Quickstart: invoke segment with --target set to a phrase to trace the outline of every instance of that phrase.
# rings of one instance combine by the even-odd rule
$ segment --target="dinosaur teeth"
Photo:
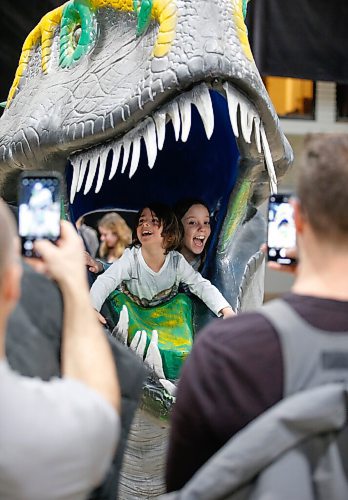
[[[168,106],[167,111],[167,113],[169,117],[172,121],[175,137],[176,141],[178,141],[180,133],[181,122],[180,117],[178,104],[175,100]]]
[[[105,174],[106,168],[106,157],[105,159],[101,157],[100,156],[99,163],[99,168],[97,182],[95,190],[95,193],[98,193],[100,190],[101,189]]]
[[[121,144],[119,143],[113,147],[113,155],[112,164],[109,176],[109,180],[111,180],[114,176],[116,173],[120,157],[121,149]]]
[[[181,138],[182,142],[186,142],[188,138],[191,127],[191,103],[189,99],[188,100],[185,94],[183,96],[178,99],[178,103],[180,112],[182,128],[181,129]]]
[[[88,161],[89,161],[88,158],[81,158],[80,165],[80,170],[78,182],[77,187],[77,191],[78,193],[81,189],[85,175],[86,169],[87,171]]]
[[[144,121],[145,129],[143,135],[144,141],[146,146],[148,161],[148,167],[153,168],[155,162],[157,157],[157,148],[156,129],[155,124],[151,117]]]
[[[137,169],[140,157],[140,137],[135,137],[133,141],[132,156],[132,158],[129,173],[129,179],[133,176]]]
[[[229,114],[231,124],[235,137],[238,138],[239,136],[239,131],[238,127],[237,114],[239,102],[239,93],[232,86],[225,82],[223,86],[225,90],[227,98]]]
[[[124,173],[129,159],[131,143],[130,139],[129,139],[126,134],[123,139],[123,159],[122,164],[121,173]]]
[[[71,186],[70,195],[70,203],[73,203],[75,197],[77,186],[79,176],[80,172],[80,165],[78,161],[74,162],[72,162],[73,170],[73,174]]]
[[[227,81],[222,85],[226,93],[228,105],[230,120],[233,131],[236,138],[240,137],[240,131],[241,131],[243,138],[246,143],[251,143],[251,136],[254,120],[260,120],[257,111],[253,104],[249,102],[250,101],[231,85]],[[238,109],[239,111],[239,116],[240,128],[239,130],[238,115]]]
[[[73,176],[70,195],[70,200],[73,204],[76,193],[81,191],[83,183],[85,183],[83,193],[88,194],[97,176],[95,191],[97,194],[101,189],[105,178],[108,155],[113,150],[111,167],[108,180],[112,180],[118,169],[122,155],[121,174],[124,174],[129,163],[129,179],[133,177],[138,169],[141,150],[141,140],[143,138],[147,153],[148,168],[153,168],[157,158],[158,151],[162,151],[165,140],[166,130],[166,124],[172,120],[175,139],[184,142],[188,140],[191,128],[191,104],[195,106],[202,120],[207,138],[210,139],[214,130],[214,113],[210,93],[206,84],[202,83],[188,92],[182,94],[173,101],[143,120],[136,128],[126,133],[122,138],[115,141],[72,156]],[[248,99],[229,83],[225,82],[223,86],[226,95],[231,125],[235,136],[238,140],[243,138],[244,142],[250,144],[253,136],[256,147],[259,154],[264,154],[266,168],[270,178],[271,193],[275,193],[277,189],[277,181],[271,153],[263,124],[255,107]]]
[[[210,94],[206,84],[201,84],[192,90],[181,95],[175,100],[154,113],[152,117],[148,117],[134,129],[126,134],[120,139],[108,144],[95,147],[88,151],[72,156],[70,160],[74,168],[70,199],[72,204],[77,192],[80,192],[83,184],[85,182],[83,193],[87,194],[90,190],[96,177],[97,177],[95,193],[100,191],[105,178],[107,160],[110,150],[113,150],[112,162],[108,180],[112,180],[118,169],[122,152],[121,174],[124,174],[130,162],[129,178],[133,177],[137,170],[139,164],[141,149],[141,139],[143,139],[146,147],[149,168],[153,168],[156,161],[158,152],[163,149],[165,138],[167,122],[172,121],[176,141],[177,140],[187,141],[191,128],[191,104],[195,105],[201,118],[208,140],[214,131],[214,114]]]
[[[260,128],[262,146],[264,153],[265,161],[267,169],[270,179],[270,188],[271,194],[276,194],[277,192],[277,179],[274,167],[270,149],[264,128],[262,124],[261,125],[261,130]]]
[[[166,378],[164,374],[163,368],[163,364],[161,356],[158,345],[158,332],[153,329],[150,343],[148,347],[147,353],[144,361],[147,363],[150,369],[154,370],[157,375],[161,380]]]
[[[88,172],[87,179],[85,185],[84,191],[84,195],[88,194],[92,186],[94,178],[95,177],[99,161],[99,157],[92,157],[89,162]]]
[[[262,150],[261,149],[260,127],[260,119],[259,117],[255,117],[254,122],[254,130],[256,146],[259,153],[261,154]]]
[[[136,355],[143,359],[146,346],[146,342],[147,336],[145,331],[143,329],[142,331],[138,330],[135,334],[130,344],[130,348],[134,351]]]
[[[210,95],[207,85],[203,84],[193,89],[193,103],[196,107],[201,117],[208,140],[210,139],[214,130],[214,114]]]
[[[166,112],[163,110],[160,111],[155,113],[154,116],[154,121],[156,126],[157,138],[158,150],[162,150],[165,138],[166,118]]]
[[[266,166],[270,180],[270,187],[271,193],[277,193],[277,180],[271,153],[265,130],[255,106],[249,102],[247,98],[226,81],[223,85],[227,98],[230,120],[234,134],[237,139],[240,137],[240,132],[245,142],[250,144],[252,131],[254,127],[255,142],[257,150],[260,154],[263,152]]]

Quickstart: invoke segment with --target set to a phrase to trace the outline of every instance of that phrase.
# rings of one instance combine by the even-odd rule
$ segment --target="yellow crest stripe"
[[[251,61],[253,61],[253,57],[250,46],[248,36],[247,28],[244,20],[243,9],[243,0],[232,0],[233,7],[233,14],[237,30],[237,34],[242,47],[246,57]]]
[[[23,76],[29,61],[32,49],[37,46],[38,43],[41,43],[42,51],[42,69],[44,73],[47,73],[51,53],[51,49],[55,30],[60,23],[64,6],[63,5],[48,13],[43,17],[39,23],[28,35],[23,45],[21,54],[15,77],[8,96],[7,107],[8,107],[18,87],[20,81]]]

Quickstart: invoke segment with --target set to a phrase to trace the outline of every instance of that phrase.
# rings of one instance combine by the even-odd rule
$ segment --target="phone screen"
[[[61,180],[59,174],[47,175],[43,176],[42,173],[30,174],[25,173],[21,176],[19,188],[19,234],[21,238],[22,248],[22,255],[29,257],[36,256],[33,248],[33,244],[36,239],[48,239],[54,242],[60,237],[61,193]]]
[[[293,216],[293,209],[290,203],[289,204],[290,195],[281,194],[277,195],[272,195],[269,197],[268,218],[268,260],[276,261],[281,264],[290,264],[295,262],[294,260],[286,256],[286,249],[292,248],[296,246],[296,231]]]

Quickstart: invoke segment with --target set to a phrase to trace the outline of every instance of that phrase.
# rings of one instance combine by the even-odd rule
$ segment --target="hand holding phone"
[[[268,219],[268,250],[267,248],[268,261],[283,265],[292,265],[297,262],[294,253],[296,245],[296,230],[293,215],[293,209],[290,200],[291,195],[287,194],[279,194],[269,196]]]
[[[22,255],[26,257],[38,257],[34,250],[34,242],[38,239],[47,239],[55,243],[60,238],[61,191],[62,182],[60,174],[55,172],[45,173],[41,171],[33,171],[23,173],[20,178],[19,187],[19,235],[21,239],[21,245]]]

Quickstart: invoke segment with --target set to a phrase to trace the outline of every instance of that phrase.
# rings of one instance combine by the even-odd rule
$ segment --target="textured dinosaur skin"
[[[236,310],[242,310],[260,304],[263,296],[263,278],[262,257],[258,251],[265,238],[265,224],[257,208],[273,190],[292,162],[292,150],[280,129],[277,117],[252,57],[243,16],[246,6],[244,0],[154,0],[145,27],[141,18],[142,2],[136,2],[137,12],[130,0],[73,0],[48,14],[27,38],[5,111],[0,121],[0,194],[10,201],[17,172],[26,169],[60,170],[66,174],[70,216],[74,220],[87,211],[109,208],[135,210],[153,200],[172,203],[186,197],[204,198],[214,214],[213,232],[204,271]],[[172,400],[153,395],[149,389],[148,400],[162,403],[161,413],[166,415]],[[160,493],[163,485],[160,481],[158,488],[152,488],[153,497]],[[147,491],[135,498],[149,498]],[[82,24],[81,35],[77,29]]]
[[[216,257],[210,260],[211,275],[233,305],[237,306],[240,285],[247,262],[256,251],[264,235],[262,227],[257,238],[252,228],[253,244],[246,232],[245,222],[255,219],[256,208],[269,192],[269,180],[263,146],[258,152],[252,120],[248,135],[250,116],[257,115],[263,125],[277,177],[282,177],[292,159],[292,151],[279,128],[277,118],[251,55],[243,19],[243,0],[161,1],[153,4],[155,12],[146,33],[136,36],[137,18],[129,1],[74,1],[92,10],[96,25],[96,37],[86,54],[66,68],[60,67],[59,41],[63,7],[49,13],[27,38],[6,111],[0,121],[0,185],[6,199],[6,175],[22,168],[58,169],[68,172],[67,178],[71,181],[71,165],[67,165],[67,157],[73,161],[75,152],[88,150],[88,158],[102,156],[104,164],[109,150],[118,140],[121,150],[125,142],[134,143],[134,136],[141,136],[143,128],[154,129],[152,117],[161,122],[170,102],[178,102],[182,122],[186,103],[203,84],[214,93],[215,130],[212,138],[222,131],[217,126],[223,121],[216,110],[215,102],[219,103],[218,92],[226,96],[226,86],[237,90],[236,96],[230,93],[231,99],[239,102],[244,111],[235,116],[240,137],[236,138],[240,156],[239,167],[233,166],[229,156],[227,165],[200,175],[223,177],[210,203],[214,211],[224,196],[224,205],[220,211],[220,223],[215,232]],[[112,201],[106,195],[106,179],[97,197],[93,192],[91,207],[81,202],[82,192],[76,194],[71,211],[76,219],[86,209],[110,207],[137,209],[142,202],[136,179],[149,174],[139,171],[148,168],[142,145],[141,160],[133,182],[126,183],[127,170],[121,179],[119,171],[112,181],[128,194],[126,203],[114,188]],[[165,22],[157,12],[171,12],[171,30],[176,36],[163,34]],[[161,177],[154,195],[145,184],[146,200],[154,196],[160,198],[165,175]],[[152,174],[160,164],[162,170],[167,168],[168,157],[163,159],[159,150]],[[172,40],[155,56],[160,34]],[[223,139],[226,151],[234,139],[231,127]],[[209,188],[200,186],[198,191],[182,193],[202,197]],[[236,169],[236,182],[232,185],[225,171]],[[176,201],[183,196],[165,193],[164,200]],[[76,168],[73,182],[83,181]],[[185,183],[186,168],[178,173]],[[101,144],[111,145],[106,151],[97,147]],[[93,169],[90,163],[88,172],[93,182]],[[253,111],[248,114],[244,109],[249,103]],[[217,192],[227,188],[231,193],[221,192],[220,200]],[[255,220],[256,227],[263,223]],[[223,277],[229,275],[228,284]],[[218,165],[226,160],[219,158]]]

